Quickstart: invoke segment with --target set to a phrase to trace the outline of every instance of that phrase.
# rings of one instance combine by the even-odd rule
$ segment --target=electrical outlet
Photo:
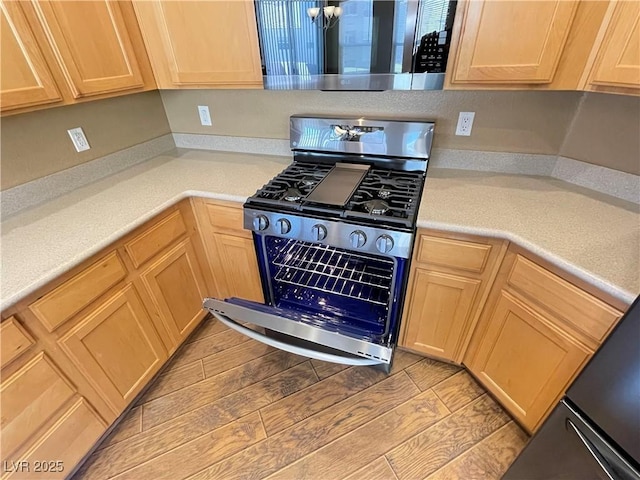
[[[83,131],[81,127],[71,129],[67,130],[70,137],[77,152],[80,152],[88,150],[91,148]]]
[[[460,112],[456,130],[456,136],[470,136],[471,134],[475,113],[476,112]]]
[[[210,114],[209,107],[200,105],[198,109],[201,125],[206,126],[212,126],[212,122]]]

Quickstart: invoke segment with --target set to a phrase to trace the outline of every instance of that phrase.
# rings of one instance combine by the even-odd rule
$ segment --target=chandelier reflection
[[[314,23],[326,30],[335,26],[338,22],[339,18],[343,11],[342,7],[329,5],[322,7],[312,7],[307,9],[307,14],[312,21]]]

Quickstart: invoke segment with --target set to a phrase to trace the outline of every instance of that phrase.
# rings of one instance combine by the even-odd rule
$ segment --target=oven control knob
[[[366,234],[362,231],[358,230],[354,231],[350,234],[350,243],[353,248],[359,248],[365,245],[367,240]]]
[[[254,230],[261,231],[265,230],[268,228],[269,224],[268,218],[264,215],[259,215],[253,218],[253,226]]]
[[[317,224],[312,227],[312,239],[315,241],[321,241],[325,239],[327,235],[327,231],[326,227],[320,224]]]
[[[281,218],[276,221],[276,232],[283,235],[289,233],[291,229],[291,224],[287,219]]]
[[[393,238],[389,235],[383,234],[378,237],[376,241],[376,247],[379,252],[384,253],[388,253],[393,248],[394,244]]]

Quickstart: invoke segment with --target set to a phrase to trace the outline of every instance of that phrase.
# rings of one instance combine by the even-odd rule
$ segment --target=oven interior
[[[265,286],[266,297],[272,306],[304,314],[305,321],[352,336],[386,344],[399,318],[399,304],[398,297],[405,275],[406,259],[360,253],[325,245],[266,235],[255,235],[257,250],[260,254],[260,268],[267,271]]]

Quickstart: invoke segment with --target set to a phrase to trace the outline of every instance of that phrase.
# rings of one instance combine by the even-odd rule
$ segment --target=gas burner
[[[308,175],[302,178],[301,183],[304,186],[312,186],[319,182],[323,177],[325,175],[321,174],[311,174],[313,175]]]
[[[364,203],[364,207],[367,212],[373,215],[383,215],[387,213],[390,208],[389,204],[383,200],[371,200]]]
[[[309,195],[333,168],[333,164],[294,161],[286,169],[263,186],[248,202],[254,205],[276,207],[289,211],[307,212],[320,218],[339,217],[349,221],[401,227],[410,227],[415,224],[420,195],[424,180],[424,171],[410,171],[394,170],[373,165],[345,205],[335,205],[318,203],[308,200]]]
[[[390,190],[383,188],[382,189],[378,191],[378,197],[384,200],[385,200],[391,197],[392,193]]]
[[[287,189],[282,198],[287,201],[290,202],[295,202],[299,201],[302,197],[302,194],[299,189],[291,187]]]

